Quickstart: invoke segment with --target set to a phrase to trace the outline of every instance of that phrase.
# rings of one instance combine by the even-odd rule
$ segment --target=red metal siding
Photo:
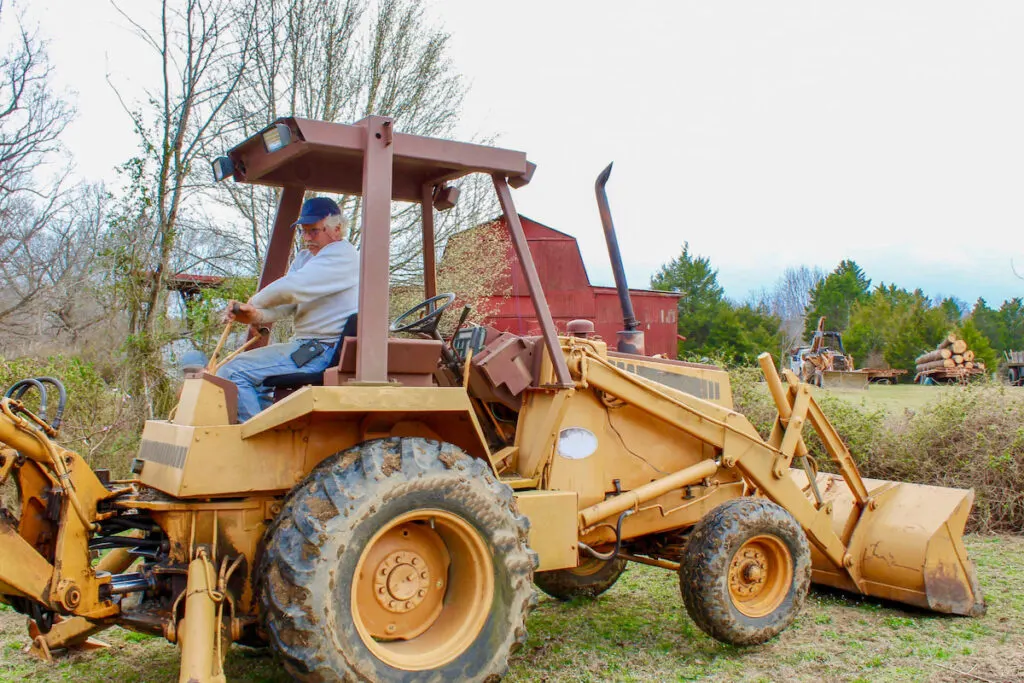
[[[598,335],[613,346],[618,331],[623,328],[623,314],[614,288],[591,286],[575,238],[521,216],[531,254],[534,260],[557,331],[564,334],[568,321],[581,318],[593,321]],[[645,334],[646,353],[650,355],[663,354],[672,359],[677,357],[677,306],[680,295],[673,293],[631,290],[634,312]],[[497,309],[498,313],[487,318],[485,322],[498,329],[524,335],[540,334],[539,325],[526,288],[525,278],[510,245],[507,252],[512,265],[508,281],[497,283],[496,289],[512,292],[507,299],[496,293],[488,303],[491,309]],[[494,223],[492,229],[508,230],[502,219]]]

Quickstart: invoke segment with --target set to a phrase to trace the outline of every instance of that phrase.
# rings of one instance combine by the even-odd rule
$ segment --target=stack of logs
[[[917,381],[923,376],[929,376],[946,379],[951,378],[965,378],[970,375],[983,374],[985,367],[984,363],[976,359],[973,351],[967,348],[967,343],[951,332],[938,346],[935,350],[919,356],[916,360]]]

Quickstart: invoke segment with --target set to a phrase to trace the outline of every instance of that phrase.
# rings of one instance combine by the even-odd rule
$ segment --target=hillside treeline
[[[989,368],[997,368],[1005,350],[1024,350],[1024,300],[1018,297],[1002,302],[996,309],[980,298],[972,305],[953,297],[933,298],[920,289],[910,290],[883,282],[876,285],[853,260],[843,260],[829,273],[806,267],[785,269],[773,287],[762,289],[740,304],[729,300],[718,281],[718,272],[707,257],[694,255],[685,243],[680,256],[669,261],[651,278],[651,288],[681,292],[678,321],[679,333],[687,339],[679,344],[680,357],[695,360],[714,359],[732,365],[752,364],[757,355],[766,350],[782,357],[812,338],[820,317],[826,317],[826,329],[841,332],[847,352],[853,355],[856,367],[887,367],[905,369],[913,375],[916,357],[934,348],[948,332],[955,331]]]

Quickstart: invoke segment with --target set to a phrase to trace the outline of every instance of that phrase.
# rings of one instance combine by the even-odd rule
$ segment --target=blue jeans
[[[320,372],[327,369],[337,342],[322,342],[324,349],[322,353],[300,368],[295,363],[290,356],[307,340],[293,340],[285,343],[274,344],[244,352],[217,371],[216,375],[234,383],[238,388],[238,423],[244,422],[257,413],[271,405],[273,390],[262,385],[263,380],[268,377],[299,372],[308,373]]]

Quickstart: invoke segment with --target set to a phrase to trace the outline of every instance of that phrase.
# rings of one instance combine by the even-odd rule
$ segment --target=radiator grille
[[[183,469],[188,451],[187,447],[164,442],[143,440],[141,444],[139,457],[143,460],[158,463],[179,469]]]

